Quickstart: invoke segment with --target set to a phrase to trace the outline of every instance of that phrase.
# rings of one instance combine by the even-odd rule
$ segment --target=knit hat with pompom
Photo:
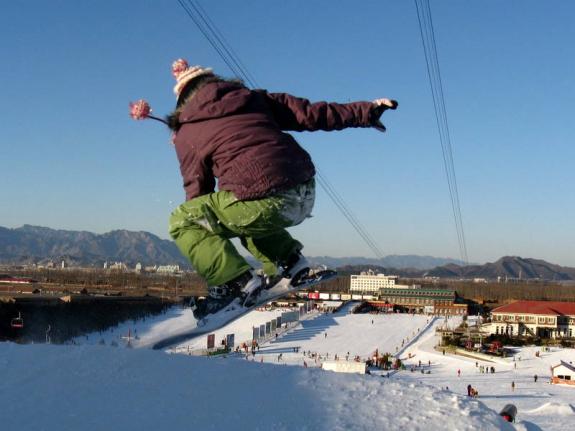
[[[172,73],[175,78],[177,82],[174,88],[174,92],[177,98],[188,82],[199,76],[205,75],[209,75],[213,74],[213,70],[210,68],[204,68],[198,65],[190,67],[188,63],[185,59],[179,59],[174,61],[172,65]]]

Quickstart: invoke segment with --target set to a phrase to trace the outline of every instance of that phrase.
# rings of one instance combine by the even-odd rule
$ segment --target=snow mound
[[[551,415],[556,416],[558,415],[563,416],[567,416],[575,414],[575,408],[570,404],[564,404],[558,403],[548,402],[535,409],[525,412],[533,415]]]
[[[480,402],[420,384],[412,384],[369,375],[353,375],[324,372],[320,369],[271,365],[242,359],[193,357],[143,349],[127,349],[102,346],[79,346],[19,345],[0,342],[0,398],[2,405],[0,416],[3,431],[45,429],[92,431],[106,429],[136,430],[183,429],[217,430],[226,429],[272,430],[410,430],[510,430],[514,429]]]

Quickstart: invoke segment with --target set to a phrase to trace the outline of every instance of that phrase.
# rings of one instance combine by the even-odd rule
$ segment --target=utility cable
[[[447,116],[441,76],[437,54],[433,24],[429,2],[429,0],[415,0],[419,26],[426,61],[428,78],[430,83],[436,119],[442,151],[444,164],[457,236],[461,257],[464,262],[468,264],[468,259],[467,248],[463,226],[457,182],[453,158],[453,153]]]

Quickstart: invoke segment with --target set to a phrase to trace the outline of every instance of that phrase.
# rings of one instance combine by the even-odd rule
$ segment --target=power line
[[[214,34],[215,34],[218,40],[228,54],[231,59],[238,67],[242,71],[246,81],[247,81],[252,88],[256,88],[259,87],[252,75],[249,72],[239,57],[235,52],[232,47],[227,41],[223,35],[216,26],[205,11],[199,2],[195,2],[196,7],[201,11],[200,14]]]
[[[232,62],[224,55],[223,50],[220,43],[218,45],[217,38],[209,31],[209,27],[202,23],[203,19],[197,17],[203,15],[197,11],[200,10],[194,5],[192,1],[188,1],[187,3],[182,0],[178,0],[178,1],[187,14],[210,44],[216,51],[222,59],[235,75],[239,76],[243,76],[240,70],[236,68],[236,65]],[[193,12],[194,9],[197,13],[198,16],[196,16]]]
[[[429,0],[415,0],[419,26],[423,45],[427,68],[428,78],[430,82],[434,107],[441,146],[444,165],[448,186],[461,257],[464,262],[468,264],[468,255],[463,226],[457,182],[453,159],[451,140],[446,111],[441,76],[437,54],[433,24],[429,2]]]
[[[240,77],[253,88],[257,88],[258,86],[234,51],[205,11],[198,3],[191,0],[177,0],[201,32],[225,63],[236,76]],[[317,181],[344,216],[368,246],[377,258],[382,259],[383,254],[370,235],[368,231],[364,228],[343,199],[331,185],[325,176],[317,169]]]
[[[322,187],[338,208],[362,238],[377,258],[383,259],[384,255],[353,213],[347,206],[341,197],[317,167],[316,169],[318,182]]]

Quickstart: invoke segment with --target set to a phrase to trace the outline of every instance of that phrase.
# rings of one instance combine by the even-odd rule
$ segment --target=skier
[[[265,275],[271,280],[290,279],[292,285],[297,284],[297,277],[309,271],[309,263],[301,253],[303,245],[289,234],[285,228],[297,225],[310,216],[315,200],[315,169],[310,156],[287,131],[330,131],[353,127],[371,127],[385,132],[380,117],[386,109],[397,109],[397,102],[389,99],[341,104],[321,102],[315,103],[283,93],[269,93],[264,90],[249,90],[241,81],[224,79],[213,73],[212,69],[190,65],[181,58],[173,63],[172,72],[177,81],[174,90],[177,100],[175,110],[164,120],[151,116],[150,106],[142,100],[130,105],[133,119],[151,118],[165,122],[173,131],[173,142],[178,158],[187,200],[172,212],[168,231],[178,247],[208,284],[208,297],[195,304],[194,315],[197,320],[223,309],[238,297],[244,305],[252,305],[265,282],[236,250],[229,239],[237,237],[245,248],[262,264]]]

